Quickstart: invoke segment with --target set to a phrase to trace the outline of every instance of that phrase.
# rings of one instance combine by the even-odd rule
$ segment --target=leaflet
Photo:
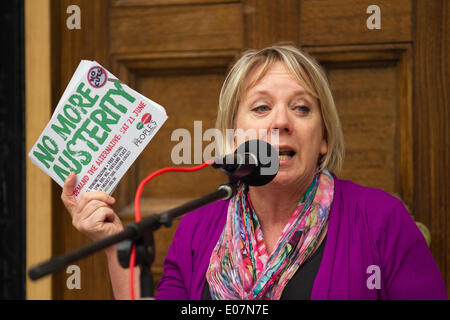
[[[123,83],[107,70],[95,61],[82,60],[76,70],[65,90],[48,124],[28,155],[35,164],[61,186],[72,171],[78,175],[74,190],[74,195],[77,199],[82,193],[93,190],[100,190],[111,194],[123,176],[168,118],[166,112],[162,106],[140,94]]]

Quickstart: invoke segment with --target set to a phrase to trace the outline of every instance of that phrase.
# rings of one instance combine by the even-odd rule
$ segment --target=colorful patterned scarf
[[[248,300],[269,299],[279,299],[287,283],[318,246],[318,242],[326,225],[334,193],[334,181],[332,175],[325,169],[316,175],[311,184],[286,225],[271,255],[268,255],[259,222],[248,196],[248,186],[244,185],[240,188],[238,193],[230,200],[225,228],[215,247],[212,254],[206,276],[213,299],[229,300],[234,299]]]

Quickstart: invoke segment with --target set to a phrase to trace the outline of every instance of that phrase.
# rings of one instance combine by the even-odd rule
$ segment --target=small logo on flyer
[[[154,131],[158,126],[156,121],[151,119],[151,115],[148,113],[149,114],[145,114],[141,119],[141,123],[140,121],[136,126],[138,130],[142,130],[143,131],[139,131],[138,136],[133,139],[132,142],[138,147],[150,136],[152,135]]]
[[[143,115],[140,122],[136,125],[137,129],[141,130],[145,124],[149,123],[151,121],[152,117],[150,113],[147,113]]]
[[[105,70],[102,67],[98,66],[94,66],[89,70],[88,75],[88,81],[91,86],[95,88],[100,88],[104,86],[107,81],[107,74]]]

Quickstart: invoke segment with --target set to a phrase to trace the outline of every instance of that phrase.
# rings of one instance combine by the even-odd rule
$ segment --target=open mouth
[[[279,155],[278,157],[280,161],[284,160],[288,160],[292,158],[296,153],[294,150],[287,148],[280,148],[279,151]]]

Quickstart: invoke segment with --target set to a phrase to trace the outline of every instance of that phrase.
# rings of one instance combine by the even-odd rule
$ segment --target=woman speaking
[[[366,187],[337,178],[333,173],[339,171],[344,159],[344,146],[342,129],[327,79],[322,69],[313,59],[294,47],[281,45],[245,52],[231,69],[221,90],[216,127],[225,135],[227,129],[252,130],[278,133],[279,172],[269,184],[257,187],[240,184],[236,195],[228,201],[219,201],[189,213],[180,222],[164,263],[164,272],[158,286],[156,299],[447,299],[444,281],[421,233],[401,201],[381,190]],[[121,222],[110,206],[115,200],[105,193],[97,191],[84,193],[77,202],[72,194],[75,177],[72,173],[63,187],[62,199],[73,218],[73,224],[79,230],[94,239],[102,238],[123,229]],[[115,298],[128,298],[128,272],[119,266],[114,247],[106,251]],[[224,153],[232,151],[237,145],[225,145]]]

